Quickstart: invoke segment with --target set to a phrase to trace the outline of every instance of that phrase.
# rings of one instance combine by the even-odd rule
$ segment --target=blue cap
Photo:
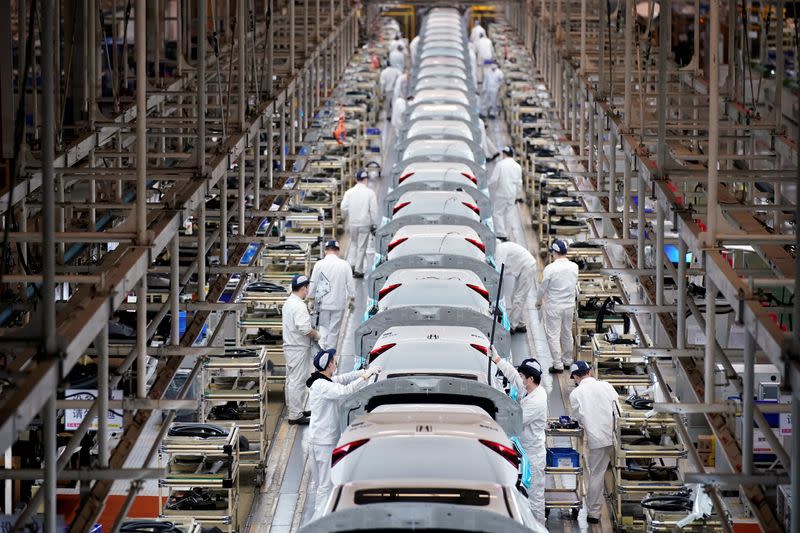
[[[324,371],[328,366],[336,353],[336,349],[329,349],[318,352],[314,358],[313,363],[314,367],[319,371]]]
[[[507,145],[502,148],[502,152],[507,155],[509,156],[513,156],[514,154],[513,146],[512,148],[510,145]]]
[[[328,240],[325,245],[325,249],[338,249],[341,247],[340,246],[337,240]]]
[[[301,274],[297,274],[293,276],[291,285],[293,291],[296,291],[303,287],[309,285],[310,281],[307,276]]]
[[[367,179],[369,176],[367,171],[365,170],[359,170],[356,174],[356,180],[361,181],[359,180]]]
[[[590,365],[586,362],[582,360],[578,360],[573,363],[570,368],[570,377],[572,377],[577,374],[577,375],[582,376],[588,373],[591,369]]]
[[[564,255],[567,253],[568,248],[566,244],[563,240],[557,239],[551,244],[551,251]]]

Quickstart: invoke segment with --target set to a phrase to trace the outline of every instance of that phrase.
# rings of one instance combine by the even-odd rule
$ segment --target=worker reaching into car
[[[548,398],[546,390],[541,385],[542,368],[538,361],[532,358],[526,359],[516,368],[510,363],[495,353],[491,358],[503,375],[517,391],[517,398],[522,409],[522,431],[520,435],[520,442],[528,457],[531,468],[531,484],[528,495],[531,512],[541,525],[545,525],[545,502],[546,430],[548,406]]]
[[[560,373],[572,363],[573,345],[572,323],[575,312],[577,285],[579,269],[578,265],[567,258],[567,246],[565,242],[557,239],[551,245],[550,250],[554,260],[544,268],[542,281],[537,294],[537,308],[541,307],[544,300],[543,323],[548,344],[554,365],[550,368],[550,373]]]
[[[505,242],[498,240],[495,250],[495,259],[498,266],[505,265],[502,286],[502,293],[506,308],[509,312],[512,334],[528,332],[525,321],[525,311],[529,295],[536,276],[536,260],[526,248],[514,242]]]
[[[586,435],[589,453],[586,463],[588,471],[587,493],[586,494],[587,522],[591,524],[599,524],[603,494],[605,472],[609,466],[613,442],[612,435],[614,424],[614,403],[619,400],[619,395],[609,383],[595,379],[588,363],[580,360],[570,366],[571,378],[575,381],[576,387],[570,394],[570,404],[573,416],[583,427]]]
[[[345,309],[354,302],[355,292],[352,273],[349,263],[339,257],[340,246],[337,240],[328,240],[324,249],[325,257],[314,264],[310,280],[309,297],[314,301],[320,337],[319,345],[323,349],[336,348]]]
[[[514,151],[511,146],[505,146],[502,150],[502,158],[496,165],[488,183],[488,187],[493,199],[493,217],[495,233],[500,240],[507,240],[513,237],[513,222],[515,218],[515,202],[522,189],[522,173],[521,166],[513,159]]]
[[[356,184],[345,192],[342,199],[341,208],[342,213],[347,222],[350,236],[350,245],[348,250],[347,259],[353,270],[353,276],[357,278],[363,278],[366,264],[366,255],[370,234],[376,230],[380,219],[376,194],[368,185],[368,172],[364,170],[359,170],[356,175]]]
[[[309,404],[312,414],[308,434],[309,454],[312,460],[312,476],[316,486],[316,493],[314,519],[320,517],[324,511],[332,486],[330,474],[332,452],[340,436],[340,427],[339,410],[341,401],[366,384],[369,378],[380,373],[381,368],[373,365],[368,370],[360,370],[334,376],[338,367],[335,348],[317,352],[313,360],[314,372],[305,382],[309,396]]]
[[[318,331],[313,328],[310,315],[305,300],[308,296],[310,279],[303,275],[295,275],[292,279],[291,285],[292,293],[285,302],[282,308],[282,333],[283,347],[286,365],[285,400],[287,408],[287,415],[288,423],[304,425],[309,423],[308,415],[304,410],[307,398],[307,391],[302,382],[309,374],[309,368],[313,354],[312,343],[320,338]]]

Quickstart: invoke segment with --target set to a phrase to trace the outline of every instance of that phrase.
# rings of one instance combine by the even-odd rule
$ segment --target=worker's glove
[[[372,236],[375,236],[377,228],[377,226],[375,225],[371,225],[370,228],[370,232]]]
[[[362,376],[362,377],[365,381],[372,377],[373,376],[378,375],[382,370],[383,369],[379,366],[374,365],[367,368]]]

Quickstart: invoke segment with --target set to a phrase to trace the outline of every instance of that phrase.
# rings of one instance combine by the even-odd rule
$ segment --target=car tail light
[[[463,205],[469,208],[478,215],[480,216],[480,211],[479,207],[475,205],[468,202],[462,202]]]
[[[397,283],[395,284],[389,285],[385,287],[380,290],[378,296],[378,300],[380,300],[388,294],[394,290],[402,285],[401,283]]]
[[[477,185],[478,181],[476,177],[471,174],[465,172],[461,172],[461,175],[467,178],[471,181],[476,185]]]
[[[489,347],[474,343],[471,343],[470,346],[478,351],[479,351],[485,355],[489,355]]]
[[[369,439],[361,439],[343,445],[334,449],[332,453],[331,466],[335,466],[338,462],[350,453],[359,448],[368,442],[369,442]]]
[[[466,241],[472,244],[478,248],[483,252],[485,253],[485,247],[484,243],[479,240],[471,238],[465,238]]]
[[[398,184],[401,184],[403,181],[412,176],[416,173],[414,172],[410,172],[405,174],[404,174],[398,178]]]
[[[487,440],[479,439],[482,444],[499,454],[516,468],[519,468],[521,460],[519,453],[515,449],[506,446],[502,444]]]
[[[486,302],[490,301],[489,298],[489,291],[484,288],[480,286],[473,284],[466,284],[469,288],[473,290],[482,296],[488,301]]]
[[[397,345],[394,343],[388,343],[375,348],[369,352],[369,360],[370,362],[375,358]]]
[[[408,240],[408,237],[403,237],[395,240],[389,243],[387,247],[387,252],[390,252],[397,246]]]
[[[412,202],[404,202],[396,204],[393,209],[393,214],[396,214],[398,211],[407,206]]]

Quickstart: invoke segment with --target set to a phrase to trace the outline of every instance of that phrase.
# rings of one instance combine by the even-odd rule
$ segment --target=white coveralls
[[[501,372],[517,390],[520,396],[519,402],[522,409],[522,431],[519,440],[529,459],[531,468],[531,485],[528,497],[531,511],[535,519],[543,526],[546,522],[545,511],[545,495],[546,437],[545,433],[547,421],[548,407],[547,393],[543,386],[538,386],[532,393],[527,393],[517,370],[510,362],[501,359],[497,366]]]
[[[350,299],[355,296],[354,284],[350,264],[331,252],[315,264],[310,279],[310,285],[309,298],[315,300],[319,319],[320,347],[324,350],[336,348],[344,313]]]
[[[480,24],[476,22],[471,31],[470,36],[470,43],[476,43],[479,38],[485,36],[485,31]]]
[[[402,50],[398,49],[393,49],[388,56],[389,64],[394,67],[401,71],[405,70],[405,54]]]
[[[402,74],[402,71],[390,65],[383,69],[380,75],[379,83],[381,94],[384,100],[383,103],[385,115],[388,118],[391,112],[392,104],[394,97],[394,87],[397,80]]]
[[[480,113],[494,118],[499,110],[499,99],[500,89],[503,83],[504,77],[503,71],[499,69],[495,63],[484,72],[484,80],[482,90],[480,109]]]
[[[494,59],[494,50],[492,41],[487,37],[483,36],[475,43],[476,51],[478,71],[478,80],[479,82],[483,81],[485,75],[488,69],[485,62]]]
[[[478,72],[477,65],[477,54],[474,42],[468,43],[470,66],[472,77],[476,84],[478,82],[477,73]]]
[[[613,416],[614,402],[618,401],[619,396],[610,384],[591,377],[584,377],[570,395],[570,403],[572,411],[572,417],[579,421],[583,427],[586,434],[589,452],[587,460],[588,477],[586,501],[588,517],[600,518],[603,495],[605,473],[610,461],[612,446]]]
[[[407,73],[405,73],[398,77],[395,83],[393,91],[393,95],[394,99],[401,98],[405,99],[407,95],[408,87],[410,78]]]
[[[484,153],[484,157],[488,158],[492,157],[499,152],[496,147],[492,141],[488,136],[486,132],[486,128],[485,124],[483,120],[479,118],[479,126],[481,133],[481,147]]]
[[[515,201],[522,189],[522,173],[520,165],[510,157],[503,156],[503,159],[496,164],[488,184],[493,201],[493,217],[495,233],[498,237],[513,238],[513,224],[515,209]]]
[[[392,107],[392,112],[391,119],[392,127],[394,128],[395,134],[399,134],[399,132],[403,125],[403,115],[407,107],[407,102],[405,98],[399,97],[401,98],[397,98]]]
[[[411,41],[409,45],[409,46],[410,55],[412,66],[414,62],[416,57],[417,50],[419,43],[419,35],[416,35]]]
[[[311,318],[306,304],[297,294],[291,294],[285,302],[282,308],[282,332],[284,353],[286,364],[285,398],[286,402],[288,419],[295,420],[302,417],[307,398],[307,391],[304,384],[310,373],[310,367],[313,356],[312,349],[312,339],[308,334],[312,329]]]
[[[341,210],[348,224],[350,235],[350,244],[348,248],[347,261],[357,273],[363,274],[365,270],[366,251],[369,241],[371,226],[377,226],[380,220],[375,192],[365,183],[357,183],[353,187],[347,190],[343,196]]]
[[[312,414],[309,426],[309,453],[312,459],[312,475],[316,485],[316,493],[314,519],[322,516],[332,488],[330,474],[332,453],[340,436],[339,410],[341,401],[365,385],[366,381],[359,379],[364,373],[364,370],[333,376],[331,381],[317,372],[305,382],[309,389],[309,404]]]
[[[579,269],[577,264],[566,258],[559,258],[547,265],[543,271],[543,278],[537,294],[537,302],[540,303],[545,300],[543,316],[544,327],[553,362],[555,368],[561,369],[572,364],[573,344],[572,324],[575,311],[577,283]]]
[[[508,312],[512,328],[525,325],[525,311],[528,298],[535,279],[536,271],[536,260],[525,247],[513,242],[497,242],[495,254],[495,259],[499,269],[501,264],[505,264],[502,293],[506,308]]]

